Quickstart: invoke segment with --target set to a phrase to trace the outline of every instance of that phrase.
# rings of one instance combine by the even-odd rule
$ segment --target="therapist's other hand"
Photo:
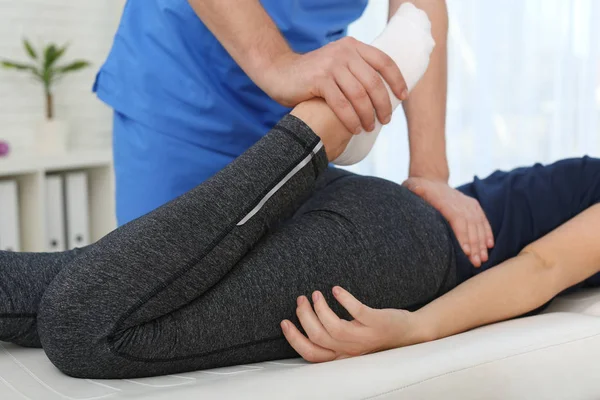
[[[373,130],[376,116],[381,123],[386,124],[391,120],[392,108],[390,99],[384,84],[384,78],[397,98],[404,100],[408,95],[407,86],[397,65],[388,55],[374,47],[363,43],[351,37],[346,37],[309,53],[303,54],[288,52],[275,58],[270,67],[265,70],[258,84],[272,98],[284,106],[292,107],[303,101],[316,97],[323,98],[350,132],[356,134],[360,132],[361,126],[367,131]]]
[[[332,311],[321,293],[317,291],[312,294],[314,309],[306,297],[302,296],[298,298],[296,313],[307,336],[303,335],[293,323],[288,320],[282,321],[281,325],[285,338],[294,349],[306,360],[310,362],[323,362],[352,357],[423,342],[427,340],[424,332],[420,332],[412,313],[404,310],[390,309],[373,309],[363,304],[348,292],[340,287],[334,287],[332,291],[336,299],[355,319],[351,321],[341,319]]]
[[[488,250],[494,246],[494,236],[489,222],[478,201],[461,193],[444,182],[423,178],[411,177],[402,184],[422,198],[439,211],[449,222],[463,250],[475,267],[479,267],[488,260]]]

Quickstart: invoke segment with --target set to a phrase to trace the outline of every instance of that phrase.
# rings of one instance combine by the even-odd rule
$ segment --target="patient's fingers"
[[[297,301],[297,306],[296,313],[303,328],[312,342],[320,346],[330,349],[336,349],[336,341],[330,335],[327,329],[322,324],[320,320],[315,313],[308,300],[305,296],[300,296]]]
[[[358,334],[358,327],[345,320],[341,319],[333,312],[320,292],[317,291],[313,293],[313,298],[314,308],[318,318],[331,337],[337,341],[343,341],[338,345],[344,345],[343,342],[356,341]],[[332,348],[339,351],[339,347],[334,347]]]
[[[332,291],[336,299],[355,319],[364,324],[368,325],[372,322],[373,312],[374,310],[357,300],[354,296],[344,289],[338,286],[337,286],[332,289]]]
[[[313,343],[300,333],[294,324],[287,320],[281,322],[281,327],[285,337],[288,342],[301,357],[310,362],[324,362],[333,360],[337,357],[334,351],[323,348]]]

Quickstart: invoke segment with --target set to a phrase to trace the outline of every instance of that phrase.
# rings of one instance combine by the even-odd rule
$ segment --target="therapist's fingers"
[[[355,134],[359,134],[362,128],[360,119],[353,107],[351,102],[347,98],[334,80],[330,80],[323,87],[321,95],[349,132]]]
[[[473,212],[473,214],[477,215],[478,221],[479,250],[482,263],[487,262],[489,258],[488,249],[489,248],[493,247],[493,235],[490,224],[479,202],[475,200],[474,205],[475,209]]]
[[[486,244],[489,250],[495,246],[494,235],[489,221],[482,209],[482,213],[484,214],[484,228],[486,235]]]
[[[368,95],[374,109],[377,114],[377,119],[383,124],[389,123],[391,119],[392,109],[392,105],[390,97],[384,83],[383,79],[367,62],[360,58],[352,61],[349,65],[350,72],[358,79]]]
[[[393,59],[389,55],[373,46],[358,42],[357,49],[362,58],[383,77],[396,97],[401,100],[405,100],[408,96],[408,87],[399,67]]]
[[[488,260],[488,256],[486,244],[486,240],[484,224],[483,220],[480,216],[480,219],[477,225],[478,237],[479,238],[478,242],[478,246],[480,258],[482,264]]]
[[[450,221],[452,229],[455,233],[456,237],[458,241],[461,245],[463,251],[467,256],[471,256],[471,249],[469,239],[469,226],[467,218],[455,218]]]
[[[367,131],[373,131],[375,124],[375,118],[374,105],[371,100],[370,96],[362,82],[347,68],[343,66],[336,74],[336,82],[343,93],[348,98],[360,120],[362,126]],[[380,84],[383,88],[383,83]],[[381,82],[381,78],[377,77],[380,80]]]
[[[468,227],[469,243],[470,248],[471,252],[470,259],[472,263],[475,267],[479,267],[481,264],[479,249],[479,237],[478,232],[477,223],[474,219],[469,219]]]

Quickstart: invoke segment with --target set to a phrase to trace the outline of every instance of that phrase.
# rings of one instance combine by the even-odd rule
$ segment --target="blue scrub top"
[[[264,135],[289,109],[277,104],[252,82],[198,17],[186,0],[128,0],[109,57],[98,74],[94,88],[99,98],[118,112],[166,134],[173,135],[208,149],[233,156],[239,155]],[[359,18],[366,6],[368,0],[261,0],[262,4],[291,46],[297,52],[309,52],[344,36],[349,24]]]

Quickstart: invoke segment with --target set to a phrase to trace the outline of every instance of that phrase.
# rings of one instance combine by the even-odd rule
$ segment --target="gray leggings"
[[[120,228],[84,250],[55,254],[0,254],[0,339],[33,346],[41,344],[51,361],[67,375],[84,378],[130,378],[166,374],[297,356],[280,331],[279,322],[287,317],[295,323],[295,297],[320,289],[339,316],[348,317],[330,294],[333,285],[342,285],[370,306],[414,309],[456,286],[455,256],[448,225],[438,212],[403,187],[381,179],[364,177],[329,168],[319,138],[301,121],[288,115],[262,140],[211,179],[160,208]]]

